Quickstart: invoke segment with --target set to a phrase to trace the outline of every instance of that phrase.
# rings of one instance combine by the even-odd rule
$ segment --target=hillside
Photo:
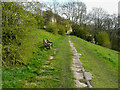
[[[22,48],[21,55],[22,56],[24,60],[23,62],[26,62],[27,65],[25,66],[11,67],[7,67],[3,68],[3,88],[46,88],[70,87],[75,87],[73,82],[74,78],[72,74],[72,72],[70,68],[71,66],[72,57],[72,53],[70,51],[70,47],[68,41],[68,37],[66,36],[55,35],[44,30],[36,29],[32,30],[31,30],[25,40],[23,40],[21,48]],[[52,49],[48,50],[43,46],[43,39],[48,39],[53,42],[54,46]],[[54,51],[55,47],[57,49],[57,53],[55,56]],[[49,57],[54,55],[54,59],[50,59]],[[63,48],[66,47],[66,49]],[[63,52],[64,50],[64,54]],[[63,79],[64,77],[64,81]]]
[[[73,73],[71,69],[72,61],[73,54],[72,54],[70,46],[68,42],[68,36],[64,36],[56,35],[50,33],[43,30],[36,29],[29,32],[29,38],[23,40],[22,55],[23,58],[24,56],[24,61],[27,62],[27,66],[24,66],[3,68],[3,88],[52,88],[59,87],[59,88],[63,87],[70,88],[74,87],[75,89],[75,85]],[[80,58],[86,71],[92,72],[93,78],[91,82],[93,86],[93,87],[100,88],[116,88],[118,84],[117,80],[118,70],[118,52],[99,46],[85,41],[81,39],[74,36],[73,35],[71,39],[78,52],[82,54]],[[42,40],[47,38],[54,43],[54,46],[51,50],[47,50],[47,49],[43,47]],[[48,58],[51,56],[55,57],[52,59]],[[56,49],[56,54],[54,53],[54,49]]]
[[[118,52],[107,48],[96,45],[88,42],[82,39],[78,38],[74,36],[73,35],[72,39],[71,39],[75,46],[78,52],[82,54],[82,57],[81,55],[80,59],[82,62],[85,69],[86,70],[92,73],[93,77],[92,81],[91,82],[94,87],[99,88],[117,88],[118,86]]]

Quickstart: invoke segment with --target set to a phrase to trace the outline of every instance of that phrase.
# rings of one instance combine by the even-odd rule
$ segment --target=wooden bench
[[[43,39],[43,45],[46,47],[50,47],[48,48],[49,50],[52,45],[53,47],[53,42],[50,42],[48,39],[46,40]]]
[[[47,43],[48,43],[52,46],[53,46],[53,42],[50,42],[47,38]]]

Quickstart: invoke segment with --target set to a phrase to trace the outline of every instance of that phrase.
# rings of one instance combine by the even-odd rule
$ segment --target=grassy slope
[[[111,50],[110,49],[99,46],[85,41],[81,39],[74,36],[72,36],[72,41],[78,52],[82,54],[81,58],[80,58],[86,70],[87,71],[91,72],[93,74],[93,78],[91,82],[92,83],[94,87],[99,88],[117,88],[118,86],[118,52]]]
[[[65,38],[65,39],[60,42],[59,43],[59,44],[57,48],[57,53],[55,57],[56,62],[55,60],[55,66],[58,70],[57,75],[59,76],[62,83],[60,86],[60,87],[65,88],[74,88],[75,86],[75,84],[73,80],[74,80],[73,74],[71,69],[72,61],[72,55],[74,54],[72,54],[70,46],[68,41],[68,37]]]
[[[33,32],[33,30],[26,35],[28,35],[27,37],[23,42],[21,47],[22,51],[21,51],[23,59],[28,63],[27,67],[19,67],[15,68],[15,67],[4,68],[3,71],[3,88],[22,88],[20,87],[27,88],[45,88],[69,87],[74,87],[73,77],[72,73],[70,69],[72,58],[72,54],[71,54],[69,45],[68,41],[68,37],[64,37],[59,35],[54,35],[43,30],[36,30],[36,28]],[[43,47],[42,40],[47,38],[54,43],[54,47],[57,48],[57,53],[58,54],[54,55],[53,49],[49,50],[47,50]],[[52,54],[55,58],[56,59],[50,60],[49,58]],[[44,65],[48,65],[50,67],[44,67]],[[48,61],[49,61],[49,63],[45,63]],[[63,49],[66,48],[65,50]],[[64,54],[63,52],[64,50]]]
[[[43,43],[42,45],[43,39],[47,39],[47,38],[51,41],[53,42],[54,41],[60,37],[58,34],[57,36],[45,31],[46,30],[42,30],[31,28],[33,29],[29,28],[26,28],[31,31],[27,33],[25,37],[22,41],[22,44],[20,48],[21,48],[21,52],[20,52],[22,55],[21,54],[23,61],[26,61],[26,64],[30,59],[30,58],[34,57],[32,56],[32,52],[37,51],[38,50],[38,46],[36,45],[39,45],[39,47],[43,45]]]

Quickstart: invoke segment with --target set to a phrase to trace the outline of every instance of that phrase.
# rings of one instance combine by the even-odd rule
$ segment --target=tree
[[[102,31],[98,32],[98,34],[96,36],[97,41],[99,45],[101,45],[105,47],[111,48],[111,45],[109,36],[105,31]]]
[[[105,18],[106,18],[107,14],[106,11],[105,11],[101,8],[93,8],[92,11],[88,14],[89,16],[89,20],[90,18],[91,23],[93,23],[95,28],[93,29],[96,30],[102,30],[102,26]]]
[[[80,25],[81,24],[83,24],[85,19],[86,13],[86,5],[82,2],[75,2],[74,0],[71,2],[69,2],[64,5],[62,5],[62,11],[63,9],[62,14],[63,15],[67,16],[66,17],[66,19],[70,20]]]

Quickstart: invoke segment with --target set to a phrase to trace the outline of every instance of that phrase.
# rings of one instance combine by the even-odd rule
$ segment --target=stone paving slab
[[[69,42],[72,49],[73,55],[74,55],[73,58],[73,63],[71,69],[73,70],[74,76],[76,80],[75,81],[77,87],[80,88],[80,87],[83,88],[87,87],[91,88],[93,86],[91,86],[89,81],[87,80],[91,80],[92,78],[92,74],[88,72],[85,72],[85,70],[82,66],[82,63],[79,58],[80,58],[81,54],[79,53],[77,53],[77,51],[75,47],[74,48],[73,44],[70,39],[70,35],[69,38]],[[87,81],[87,83],[78,81],[80,80],[84,80],[82,79],[86,79]]]
[[[77,81],[78,80],[84,79],[83,74],[83,73],[74,72],[74,75]]]
[[[82,71],[81,68],[71,67],[72,70],[78,72]]]
[[[82,83],[78,80],[75,80],[76,85],[79,89],[81,86],[81,88],[85,87],[84,88],[88,86],[84,83]]]
[[[84,74],[86,78],[86,80],[91,80],[92,78],[92,74],[89,72],[85,72]]]

